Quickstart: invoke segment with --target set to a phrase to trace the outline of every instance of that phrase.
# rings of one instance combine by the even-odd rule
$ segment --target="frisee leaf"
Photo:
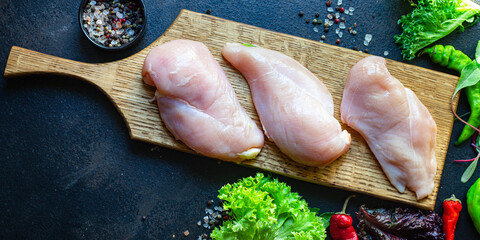
[[[263,174],[259,173],[254,177],[246,177],[233,184],[227,184],[220,189],[218,197],[220,199],[225,200],[224,209],[227,210],[232,218],[223,222],[223,225],[214,229],[211,235],[212,239],[233,240],[255,240],[259,239],[266,240],[282,239],[309,240],[322,240],[326,238],[325,227],[321,218],[316,215],[317,210],[309,208],[305,200],[302,199],[298,193],[292,192],[290,187],[284,183]]]
[[[464,28],[474,24],[480,14],[480,6],[477,4],[468,0],[417,0],[415,4],[411,1],[414,8],[411,12],[401,17],[397,22],[403,29],[402,33],[394,36],[395,42],[400,45],[403,58],[407,60],[411,60],[415,57],[417,52],[440,39],[446,36],[458,28],[462,32]],[[464,26],[464,22],[469,23]]]

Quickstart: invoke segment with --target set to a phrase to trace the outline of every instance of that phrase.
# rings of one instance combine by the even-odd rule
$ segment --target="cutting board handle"
[[[49,55],[37,52],[19,47],[13,46],[10,52],[5,69],[4,75],[6,78],[10,78],[28,75],[47,74],[61,75],[81,79],[94,84],[105,92],[109,92],[113,83],[114,77],[110,74],[112,64],[93,64],[83,63]],[[98,75],[103,72],[108,74],[100,76]]]

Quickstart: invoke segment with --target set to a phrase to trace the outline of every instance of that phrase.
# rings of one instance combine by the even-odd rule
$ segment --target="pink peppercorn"
[[[345,9],[344,7],[340,7],[339,10],[340,13],[344,13]]]
[[[340,21],[338,18],[335,18],[334,21],[337,25]]]
[[[329,7],[330,7],[332,2],[330,0],[326,2],[326,6]]]

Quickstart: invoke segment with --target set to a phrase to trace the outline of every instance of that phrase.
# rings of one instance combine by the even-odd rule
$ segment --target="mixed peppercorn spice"
[[[124,0],[92,0],[87,2],[82,16],[83,26],[89,38],[101,45],[108,47],[120,47],[133,41],[139,34],[143,27],[144,19],[144,11],[138,1]]]
[[[325,2],[326,4],[326,8],[327,12],[326,16],[324,20],[320,19],[321,14],[318,12],[315,13],[313,19],[304,19],[306,24],[312,23],[314,32],[320,32],[320,27],[323,27],[323,33],[321,36],[320,43],[325,41],[330,30],[334,29],[336,37],[335,42],[338,45],[342,43],[342,38],[345,37],[344,32],[345,31],[354,37],[358,34],[357,26],[356,22],[347,21],[347,18],[351,18],[354,14],[355,8],[352,6],[343,6],[343,0],[337,0],[335,3],[329,0]],[[369,46],[370,43],[373,37],[371,34],[365,34],[365,37],[363,41],[363,46]],[[302,11],[298,12],[298,17],[303,18],[306,14]],[[388,51],[384,51],[384,56],[386,56],[390,53]],[[360,50],[356,45],[353,49],[356,50]],[[364,52],[369,53],[368,49],[364,49]]]

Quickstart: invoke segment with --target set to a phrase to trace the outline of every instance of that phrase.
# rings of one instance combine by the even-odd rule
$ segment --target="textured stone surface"
[[[216,160],[155,147],[149,144],[130,140],[124,122],[106,96],[91,85],[70,78],[42,76],[5,80],[2,73],[0,83],[0,239],[7,239],[171,239],[173,235],[182,239],[195,239],[204,231],[195,224],[203,217],[206,200],[215,198],[219,187],[240,178],[255,174],[256,170],[229,163],[218,164]],[[182,8],[200,12],[210,9],[212,15],[314,40],[320,40],[324,30],[315,33],[312,23],[306,24],[305,19],[313,19],[315,12],[321,13],[319,19],[326,19],[327,11],[324,1],[313,0],[301,1],[228,1],[224,0],[174,1],[162,1],[146,0],[148,19],[147,32],[137,45],[124,51],[112,53],[95,48],[82,34],[77,20],[79,1],[0,0],[0,43],[0,72],[3,72],[10,48],[14,45],[56,56],[86,62],[105,62],[124,58],[144,48],[160,36],[173,21]],[[370,54],[381,56],[388,50],[388,58],[401,61],[400,52],[391,38],[401,30],[396,24],[398,18],[410,10],[406,1],[344,1],[343,5],[355,7],[354,15],[346,17],[347,29],[352,20],[358,23],[358,34],[354,37],[345,32],[339,46],[364,50],[363,39],[368,32],[374,37],[368,47]],[[453,163],[454,159],[472,158],[475,153],[470,146],[454,147],[453,143],[463,126],[456,122],[453,131],[435,210],[441,213],[441,201],[453,193],[464,202],[467,189],[480,175],[478,169],[468,183],[462,185],[460,178],[467,165]],[[338,190],[283,177],[278,178],[287,182],[313,206],[322,212],[339,210],[349,192]],[[456,32],[439,42],[452,45],[473,57],[480,32],[480,24],[461,32]],[[461,214],[457,230],[457,239],[478,239],[465,207]],[[400,205],[367,196],[359,196],[351,201],[348,212],[352,214],[362,204],[372,207],[386,207]],[[409,63],[441,71],[449,72],[424,58],[419,58]],[[331,28],[324,42],[335,45],[335,28]],[[462,95],[458,113],[468,112],[468,105]],[[188,238],[183,235],[185,229],[190,231]],[[299,11],[305,12],[301,19],[297,15]]]

